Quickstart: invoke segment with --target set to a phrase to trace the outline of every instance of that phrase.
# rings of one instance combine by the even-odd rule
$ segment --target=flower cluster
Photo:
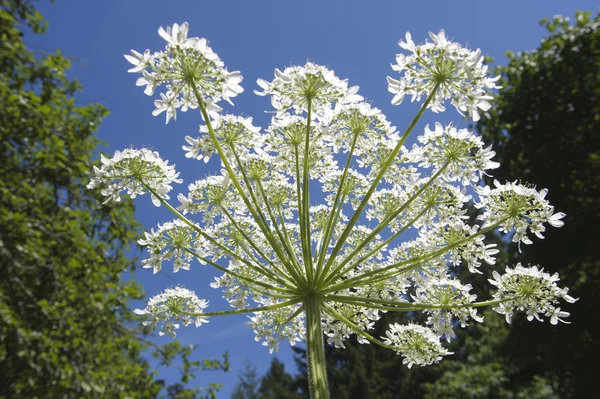
[[[146,149],[126,149],[122,151],[116,151],[112,159],[101,155],[101,168],[94,167],[94,175],[87,186],[88,190],[99,186],[104,187],[101,192],[104,196],[108,197],[105,203],[111,200],[119,202],[121,198],[121,191],[126,191],[132,199],[150,190],[152,194],[152,200],[155,206],[160,206],[159,198],[169,199],[168,193],[172,190],[171,184],[183,182],[178,178],[179,174],[175,170],[175,165],[168,165],[168,161],[162,160],[157,152]]]
[[[255,91],[256,94],[262,96],[271,95],[271,103],[276,110],[281,113],[293,109],[297,114],[307,111],[308,103],[310,98],[313,109],[317,111],[316,114],[320,114],[328,110],[328,106],[334,103],[342,105],[363,100],[357,93],[359,86],[348,87],[347,80],[342,80],[335,76],[334,72],[323,66],[309,62],[302,66],[292,66],[283,70],[275,69],[275,77],[271,83],[259,78],[257,82],[263,91]]]
[[[246,324],[250,325],[256,333],[255,341],[263,341],[262,345],[268,347],[270,353],[278,351],[280,342],[287,340],[291,346],[305,339],[304,331],[305,329],[305,324],[302,317],[295,317],[290,319],[291,315],[298,311],[298,305],[262,312],[256,312]]]
[[[524,268],[519,262],[514,269],[507,267],[505,274],[501,275],[493,271],[493,278],[488,281],[498,289],[494,297],[500,302],[498,306],[493,308],[496,312],[505,315],[506,321],[510,323],[515,310],[527,312],[527,318],[530,322],[534,319],[541,321],[543,316],[549,317],[552,324],[556,325],[559,321],[566,323],[562,318],[571,315],[555,306],[561,298],[569,303],[573,303],[577,300],[568,295],[568,289],[558,287],[556,283],[559,279],[558,274],[551,275],[536,266]]]
[[[151,232],[145,232],[145,238],[138,241],[139,244],[147,247],[151,257],[142,261],[143,268],[152,268],[155,274],[161,271],[163,262],[173,259],[173,272],[177,272],[181,269],[190,270],[190,262],[196,257],[201,256],[204,258],[210,254],[205,250],[202,250],[197,235],[193,229],[182,221],[178,219],[157,226],[157,230],[152,229]],[[206,264],[203,260],[199,259],[201,263]]]
[[[545,189],[538,191],[534,188],[515,182],[502,184],[495,180],[493,189],[488,186],[475,188],[481,200],[474,206],[484,211],[477,219],[484,220],[484,227],[499,222],[501,231],[508,232],[514,229],[513,242],[533,244],[527,235],[528,231],[534,233],[538,238],[544,239],[545,223],[549,224],[554,227],[561,227],[565,223],[561,220],[566,215],[561,212],[554,213],[554,209],[545,198],[548,191]]]
[[[440,306],[424,310],[429,316],[427,320],[427,324],[432,326],[433,331],[439,336],[444,336],[448,342],[455,337],[453,326],[454,317],[460,322],[461,327],[468,326],[468,319],[473,319],[479,322],[483,322],[483,317],[477,315],[476,309],[469,306],[476,300],[476,295],[470,293],[472,288],[470,284],[464,285],[457,280],[444,277],[442,278],[430,278],[425,280],[424,284],[418,287],[413,298],[415,303],[436,306]]]
[[[136,85],[145,87],[144,94],[153,95],[157,87],[166,84],[166,92],[160,93],[161,99],[154,102],[156,109],[152,112],[155,116],[165,112],[167,124],[171,118],[176,119],[178,109],[184,112],[190,109],[196,109],[201,101],[208,110],[221,111],[217,103],[223,100],[230,102],[230,98],[234,97],[243,92],[243,88],[239,84],[243,80],[239,72],[228,72],[218,55],[209,47],[206,39],[197,37],[191,38],[187,37],[189,26],[187,22],[181,25],[175,24],[167,29],[159,28],[158,33],[167,43],[164,51],[151,53],[148,49],[142,54],[134,50],[124,57],[134,66],[128,71],[134,73],[142,73],[142,77],[138,78]]]
[[[385,344],[390,345],[399,354],[404,356],[403,363],[410,369],[414,364],[424,366],[439,362],[445,356],[452,354],[441,345],[439,337],[428,328],[414,324],[402,325],[395,323],[389,325],[389,330],[387,330],[384,339]]]
[[[410,156],[420,161],[419,166],[424,167],[433,167],[437,169],[445,167],[443,178],[450,182],[460,180],[463,185],[477,183],[485,171],[499,167],[500,163],[490,160],[495,156],[495,152],[491,150],[491,146],[484,148],[483,140],[467,129],[458,129],[451,125],[444,127],[437,122],[433,131],[426,125],[424,134],[418,138],[422,146],[415,145]]]
[[[203,309],[208,306],[208,302],[203,299],[199,299],[193,291],[180,287],[176,287],[171,289],[166,289],[165,292],[150,298],[145,309],[135,309],[134,313],[140,315],[145,315],[147,319],[143,324],[150,325],[154,328],[158,326],[160,335],[168,334],[172,337],[176,336],[176,330],[180,327],[179,322],[186,326],[193,323],[198,327],[204,323],[209,323],[208,319],[202,316]]]
[[[432,42],[416,46],[409,35],[400,44],[410,55],[399,55],[393,69],[403,74],[400,80],[387,78],[396,105],[408,94],[415,100],[427,98],[406,130],[400,133],[384,115],[359,95],[358,90],[323,66],[309,63],[276,71],[273,81],[258,80],[260,96],[270,96],[275,111],[267,128],[256,127],[251,118],[221,113],[217,103],[241,93],[239,73],[229,73],[203,39],[187,38],[188,24],[158,31],[167,42],[166,51],[125,56],[143,76],[138,81],[150,95],[160,84],[167,87],[154,113],[167,112],[167,121],[176,115],[176,109],[201,108],[203,120],[198,137],[185,136],[185,157],[206,162],[218,154],[222,171],[197,180],[177,196],[179,206],[167,206],[178,218],[147,233],[139,243],[148,247],[150,257],[142,263],[158,273],[166,260],[173,261],[174,271],[190,269],[193,257],[223,273],[209,285],[218,290],[233,309],[209,315],[248,314],[257,340],[274,352],[284,340],[294,344],[306,339],[308,352],[323,350],[323,341],[340,348],[352,334],[362,343],[373,343],[397,351],[409,367],[430,365],[450,354],[440,343],[456,337],[453,329],[484,320],[475,309],[492,305],[510,321],[514,310],[526,310],[530,318],[549,317],[553,325],[569,314],[556,307],[558,298],[573,302],[566,289],[556,287],[557,276],[519,265],[502,276],[495,272],[491,283],[499,289],[492,300],[479,302],[470,285],[459,282],[455,267],[462,266],[477,274],[483,263],[495,265],[496,244],[486,244],[484,236],[497,228],[512,235],[514,242],[530,244],[530,231],[542,239],[546,224],[560,228],[564,214],[556,213],[545,198],[546,193],[515,182],[482,187],[482,176],[500,165],[492,159],[496,153],[471,131],[438,123],[426,127],[410,150],[403,145],[427,108],[439,113],[448,98],[461,114],[468,113],[475,121],[488,106],[497,78],[489,77],[479,51],[471,51],[447,40],[443,31],[431,36]],[[102,169],[96,168],[90,187],[103,186],[102,194],[117,202],[123,189],[133,197],[150,190],[155,201],[165,201],[173,183],[181,183],[173,167],[149,150],[125,150],[102,160]],[[202,311],[208,304],[184,288],[174,288],[151,299],[146,309],[137,311],[172,336],[180,324],[205,323]],[[381,341],[370,334],[383,312],[409,312],[424,311],[427,326],[392,324]],[[474,190],[478,194],[481,225],[470,222],[466,206]]]
[[[260,133],[260,127],[253,126],[251,117],[245,118],[233,115],[227,115],[215,114],[211,126],[217,138],[221,144],[228,158],[234,158],[236,155],[243,159],[255,148],[259,148],[263,139]],[[211,138],[208,134],[208,129],[207,125],[201,125],[200,130],[201,136],[194,139],[190,136],[184,137],[189,145],[181,147],[186,151],[185,157],[189,158],[198,159],[207,162],[216,151],[215,146]],[[231,151],[238,152],[234,155]]]
[[[445,111],[443,103],[450,98],[453,106],[462,114],[467,113],[475,122],[480,119],[479,110],[488,111],[492,105],[487,101],[493,98],[488,93],[490,89],[499,88],[495,83],[500,77],[491,78],[487,76],[488,67],[483,64],[483,57],[479,49],[474,51],[464,48],[459,44],[449,41],[446,37],[443,29],[437,34],[429,33],[432,41],[421,45],[416,45],[412,40],[410,33],[406,33],[406,41],[399,41],[399,46],[410,53],[409,55],[401,54],[396,55],[396,64],[392,65],[392,69],[404,75],[398,80],[388,77],[388,90],[395,95],[391,103],[398,106],[408,94],[413,102],[437,89],[429,104],[433,112],[441,112]]]

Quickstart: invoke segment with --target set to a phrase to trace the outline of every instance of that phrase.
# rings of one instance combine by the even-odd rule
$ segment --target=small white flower
[[[161,95],[161,99],[155,101],[156,109],[152,112],[155,116],[166,111],[166,122],[176,118],[176,110],[180,108],[182,112],[198,108],[200,99],[208,111],[222,111],[217,103],[224,100],[230,103],[232,98],[243,92],[243,88],[239,85],[243,78],[238,71],[230,72],[225,68],[223,63],[218,56],[208,45],[206,39],[192,38],[187,37],[189,26],[187,22],[180,25],[176,24],[171,27],[164,28],[160,27],[158,33],[167,43],[165,51],[150,54],[149,50],[145,51],[143,55],[133,50],[125,58],[135,66],[128,71],[143,74],[137,81],[135,85],[146,86],[144,93],[152,96],[158,86],[165,86],[166,90]],[[195,95],[198,90],[200,98]]]
[[[298,113],[307,111],[308,100],[310,97],[313,110],[313,117],[321,115],[331,108],[331,103],[348,104],[361,101],[362,97],[357,94],[359,86],[348,87],[347,80],[342,80],[336,77],[334,72],[323,66],[309,62],[302,66],[295,66],[289,67],[282,71],[275,69],[275,79],[271,82],[260,79],[256,82],[264,91],[254,91],[259,96],[272,95],[272,104],[280,115],[285,111],[291,109]]]
[[[505,301],[493,309],[497,312],[505,315],[507,322],[511,322],[512,315],[515,310],[527,312],[529,322],[535,318],[542,322],[542,316],[550,317],[552,324],[556,324],[563,317],[568,317],[570,313],[561,311],[555,305],[562,299],[572,304],[577,300],[568,295],[568,288],[559,288],[556,283],[559,279],[558,274],[551,275],[536,266],[525,268],[519,262],[514,269],[507,267],[504,276],[493,271],[493,278],[488,281],[499,289],[494,295],[495,299]]]
[[[121,191],[125,191],[132,198],[143,194],[147,191],[146,187],[152,189],[160,198],[169,199],[168,193],[172,190],[171,184],[183,182],[178,178],[179,173],[175,171],[175,165],[168,165],[168,161],[161,159],[158,153],[145,149],[138,150],[132,149],[128,149],[121,151],[116,151],[112,158],[108,158],[102,155],[101,160],[102,164],[101,168],[94,167],[94,175],[87,186],[90,189],[100,186],[104,187],[100,193],[108,197],[105,203],[111,200],[119,203]],[[155,206],[160,206],[160,200],[152,193],[152,201]]]
[[[403,364],[407,364],[408,368],[411,368],[413,364],[424,366],[439,362],[443,357],[454,353],[446,350],[441,344],[438,337],[428,328],[414,324],[409,324],[404,326],[397,323],[390,324],[383,341],[388,345],[394,346],[397,353],[404,356]]]
[[[442,112],[446,109],[442,104],[450,98],[452,103],[461,115],[465,112],[475,121],[480,119],[479,110],[488,111],[491,105],[488,101],[493,98],[488,94],[490,89],[499,88],[495,83],[500,77],[491,78],[487,76],[488,67],[483,64],[483,58],[479,50],[473,51],[463,48],[457,43],[450,42],[446,37],[443,29],[437,34],[429,33],[433,42],[420,45],[414,45],[410,33],[406,33],[406,41],[400,41],[399,46],[411,54],[398,54],[396,58],[396,64],[392,65],[392,69],[404,75],[398,80],[388,77],[388,89],[394,96],[391,103],[395,105],[400,104],[406,95],[411,96],[411,101],[420,100],[423,96],[427,96],[437,84],[437,91],[428,106],[434,112]]]
[[[417,139],[423,146],[414,146],[409,156],[422,167],[433,167],[437,169],[448,163],[442,178],[452,182],[460,180],[463,185],[470,185],[478,182],[486,170],[493,169],[499,167],[499,163],[491,161],[495,154],[490,147],[485,148],[482,139],[467,129],[458,129],[451,125],[444,127],[439,123],[435,123],[435,129],[431,130],[427,124],[424,135]]]
[[[544,238],[543,233],[545,229],[544,223],[548,223],[554,227],[561,227],[564,223],[560,220],[566,215],[562,212],[554,213],[554,209],[545,198],[547,192],[546,188],[540,191],[515,182],[502,184],[495,180],[493,190],[489,187],[477,187],[476,190],[481,201],[474,206],[485,210],[477,219],[484,220],[484,227],[500,221],[504,221],[500,224],[500,230],[507,233],[514,230],[513,242],[531,244],[532,242],[527,235],[528,230],[532,232],[539,238]]]
[[[160,272],[163,262],[170,260],[174,260],[173,267],[173,272],[177,272],[181,269],[190,270],[190,263],[194,257],[189,251],[199,253],[205,257],[210,256],[210,252],[206,247],[204,240],[200,240],[195,231],[181,220],[176,219],[171,222],[159,224],[156,232],[153,228],[150,232],[144,232],[145,238],[138,240],[139,244],[148,248],[150,258],[142,260],[143,268],[152,268],[154,273]]]
[[[209,303],[204,299],[199,299],[193,291],[180,287],[176,287],[171,289],[167,289],[162,293],[150,298],[145,309],[135,309],[134,313],[140,315],[145,315],[147,319],[142,324],[149,325],[153,328],[157,326],[160,328],[159,335],[167,334],[174,338],[180,322],[185,326],[194,323],[197,327],[210,321],[205,317],[200,316]]]

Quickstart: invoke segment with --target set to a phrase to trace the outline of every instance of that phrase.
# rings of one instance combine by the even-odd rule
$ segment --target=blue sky
[[[182,150],[185,135],[197,136],[200,117],[195,112],[179,113],[177,122],[164,125],[164,115],[152,117],[153,99],[144,95],[142,89],[135,86],[136,75],[128,74],[129,63],[122,56],[130,50],[161,50],[165,44],[156,32],[158,27],[189,21],[191,36],[205,37],[230,70],[241,70],[245,93],[234,99],[235,107],[226,107],[225,111],[254,117],[255,124],[265,126],[270,118],[263,112],[270,109],[270,99],[253,95],[257,78],[272,80],[273,69],[311,61],[329,66],[340,78],[349,78],[351,85],[360,85],[360,93],[382,110],[395,125],[403,129],[417,110],[417,105],[408,103],[398,107],[391,106],[385,78],[394,74],[390,66],[399,50],[397,42],[409,30],[416,43],[424,42],[428,32],[444,29],[449,37],[471,48],[481,48],[483,53],[494,57],[496,63],[504,63],[504,52],[534,49],[547,32],[537,24],[540,19],[558,14],[572,16],[577,9],[598,11],[598,0],[507,1],[502,3],[489,1],[353,1],[329,0],[279,1],[271,0],[239,1],[69,0],[60,0],[53,4],[39,1],[38,8],[49,22],[48,34],[41,36],[27,36],[30,49],[50,51],[60,50],[74,61],[69,76],[80,80],[84,89],[77,97],[78,104],[101,103],[111,111],[99,129],[98,136],[108,144],[101,151],[111,154],[117,149],[146,146],[159,151],[163,157],[176,164],[186,182],[173,193],[185,192],[187,184],[215,170],[218,164],[215,160],[208,163],[186,159]],[[187,344],[199,344],[195,354],[199,358],[219,357],[226,349],[230,354],[232,373],[199,373],[198,384],[203,385],[209,381],[225,383],[219,397],[228,398],[245,360],[251,361],[262,375],[272,359],[266,348],[255,342],[251,329],[244,325],[245,315],[212,320],[198,329],[192,326],[179,331],[178,339]],[[141,267],[134,275],[152,296],[166,287],[182,284],[211,301],[210,310],[227,310],[228,306],[216,291],[208,287],[214,273],[197,263],[192,271],[172,274],[167,266],[158,276]],[[137,216],[147,229],[172,218],[167,209],[154,207],[146,195],[137,200]],[[449,106],[448,111],[435,118],[429,117],[420,124],[453,120],[466,125]],[[293,371],[292,351],[283,344],[277,356]],[[161,377],[173,382],[178,372],[160,369]]]

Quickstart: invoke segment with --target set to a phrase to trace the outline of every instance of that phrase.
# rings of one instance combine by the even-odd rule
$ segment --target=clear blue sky
[[[449,37],[472,48],[481,48],[483,53],[494,57],[497,63],[504,63],[503,53],[508,50],[518,51],[534,49],[546,34],[538,23],[541,18],[558,14],[572,16],[577,9],[598,11],[598,0],[455,1],[312,0],[294,1],[258,0],[250,1],[58,0],[55,4],[39,1],[38,8],[50,23],[48,33],[43,36],[28,36],[27,41],[31,49],[50,51],[60,50],[75,62],[69,76],[80,80],[84,89],[77,97],[78,104],[101,103],[111,111],[99,129],[98,136],[108,144],[102,151],[111,154],[118,148],[150,146],[176,165],[186,182],[173,192],[186,192],[187,184],[213,171],[218,164],[185,159],[182,149],[185,135],[197,136],[200,119],[195,112],[179,113],[177,122],[164,126],[164,115],[152,117],[153,98],[147,97],[135,84],[136,76],[126,73],[129,65],[122,55],[130,50],[163,49],[164,41],[155,33],[158,27],[189,21],[191,36],[205,37],[230,70],[241,70],[246,92],[234,99],[235,107],[227,107],[225,111],[254,117],[256,124],[266,126],[269,118],[263,111],[270,108],[269,98],[254,96],[257,78],[272,79],[273,68],[304,63],[307,59],[333,68],[339,77],[350,79],[350,83],[361,87],[360,93],[380,108],[395,125],[402,129],[416,110],[414,103],[392,108],[385,78],[388,74],[394,76],[390,66],[399,50],[396,42],[409,30],[417,43],[424,42],[428,32],[444,28]],[[267,349],[256,342],[244,316],[212,319],[209,325],[180,329],[178,339],[187,344],[199,344],[195,354],[199,358],[219,357],[226,349],[230,354],[232,373],[200,373],[197,384],[204,385],[209,381],[225,383],[218,398],[228,398],[246,359],[255,364],[260,375],[265,372],[272,358]],[[213,273],[197,263],[192,271],[173,274],[168,266],[158,275],[140,268],[134,275],[150,295],[155,294],[168,286],[182,284],[211,301],[210,311],[229,309],[218,292],[209,287]],[[137,216],[147,229],[172,218],[166,209],[153,207],[149,198],[145,196],[136,201]],[[292,351],[283,344],[278,356],[293,372]],[[160,369],[160,376],[173,383],[178,372]],[[449,110],[436,120],[459,120],[454,110]]]

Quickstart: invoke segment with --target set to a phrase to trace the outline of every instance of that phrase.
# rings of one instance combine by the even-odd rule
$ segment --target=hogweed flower
[[[193,291],[180,287],[176,287],[171,289],[166,289],[165,292],[150,298],[146,308],[133,310],[135,314],[147,316],[147,320],[142,324],[160,327],[159,335],[169,334],[172,338],[176,336],[176,330],[180,327],[179,322],[186,326],[193,323],[198,327],[203,324],[209,322],[207,318],[201,316],[201,314],[208,305],[207,301],[203,299],[199,299]]]
[[[396,55],[396,64],[392,65],[392,69],[403,74],[402,78],[398,80],[388,77],[388,90],[395,95],[391,103],[398,106],[408,94],[412,101],[417,100],[435,90],[435,94],[429,106],[433,112],[442,112],[446,110],[442,103],[450,98],[452,104],[463,116],[466,112],[475,122],[480,119],[479,110],[488,111],[492,105],[487,101],[493,98],[489,93],[489,89],[500,88],[495,83],[500,77],[487,77],[488,66],[483,63],[484,59],[479,49],[475,51],[463,48],[460,44],[448,41],[443,29],[437,34],[430,33],[431,42],[420,45],[414,45],[410,33],[406,33],[406,41],[399,41],[399,46],[410,53],[409,55],[401,54]]]
[[[132,199],[151,190],[154,206],[160,206],[159,198],[169,199],[168,193],[172,190],[171,183],[181,183],[182,179],[178,179],[179,174],[175,170],[175,165],[169,165],[167,160],[162,160],[157,152],[146,149],[126,149],[122,151],[116,151],[112,158],[106,158],[103,154],[101,158],[102,168],[94,167],[94,175],[87,186],[88,190],[98,186],[106,186],[102,191],[103,195],[108,197],[105,202],[112,200],[119,203],[122,190],[126,192]]]
[[[148,49],[142,54],[132,49],[130,55],[124,55],[127,60],[135,66],[128,71],[134,73],[142,73],[142,77],[138,78],[136,85],[145,87],[144,93],[152,96],[158,87],[165,85],[166,91],[160,94],[161,99],[154,102],[156,108],[152,113],[156,116],[166,111],[166,124],[171,118],[176,119],[177,109],[181,108],[182,112],[198,108],[198,99],[194,93],[201,92],[201,99],[209,110],[221,111],[217,103],[223,100],[231,103],[231,99],[244,91],[240,84],[243,78],[239,72],[230,72],[225,68],[224,64],[208,45],[207,40],[203,38],[187,38],[189,26],[187,22],[180,25],[176,24],[166,29],[160,27],[158,33],[167,43],[164,51],[151,53]]]
[[[558,307],[559,299],[575,302],[556,282],[559,278],[535,267],[507,269],[503,276],[494,270],[492,284],[498,290],[491,299],[477,302],[477,294],[456,278],[455,267],[460,266],[479,274],[484,263],[494,267],[498,249],[484,240],[495,229],[511,235],[514,242],[530,244],[529,232],[542,239],[547,224],[560,228],[564,214],[556,213],[545,197],[547,191],[516,183],[494,184],[494,188],[482,186],[481,177],[499,166],[493,159],[495,152],[471,131],[451,125],[427,127],[410,150],[403,145],[426,110],[443,111],[446,100],[477,121],[480,109],[485,111],[497,78],[490,78],[479,51],[471,51],[447,40],[443,31],[431,37],[433,42],[416,46],[408,33],[401,46],[411,54],[398,56],[393,69],[404,74],[399,80],[387,78],[396,105],[409,93],[414,101],[425,98],[419,111],[404,131],[398,131],[381,112],[357,94],[358,90],[326,68],[312,63],[276,70],[273,81],[258,80],[261,96],[270,96],[274,111],[270,125],[262,130],[251,119],[222,113],[217,104],[242,92],[239,73],[230,73],[204,39],[188,38],[188,24],[158,30],[167,43],[165,52],[134,52],[125,58],[134,65],[129,71],[144,74],[138,81],[150,95],[161,85],[166,86],[154,114],[167,111],[167,123],[177,110],[199,108],[202,119],[198,137],[185,136],[185,157],[206,162],[217,155],[223,165],[220,173],[208,175],[189,185],[187,194],[178,193],[178,206],[167,202],[172,183],[181,183],[173,167],[149,150],[125,150],[102,160],[103,166],[96,169],[89,187],[102,186],[107,200],[119,201],[122,190],[132,197],[148,192],[177,217],[147,233],[139,243],[148,247],[149,257],[142,264],[160,273],[164,262],[173,260],[174,272],[191,268],[194,259],[223,273],[209,285],[221,291],[233,310],[203,312],[208,304],[180,286],[150,299],[146,309],[135,311],[172,336],[180,324],[204,324],[209,317],[246,313],[257,340],[274,352],[284,340],[293,345],[306,340],[311,397],[328,398],[323,341],[340,348],[354,334],[359,342],[380,345],[399,353],[409,367],[430,365],[451,354],[441,344],[455,337],[455,328],[484,320],[476,310],[488,305],[511,321],[514,311],[525,311],[529,319],[548,317],[553,325],[569,315]],[[424,325],[391,325],[382,338],[369,334],[383,312],[409,312],[422,311],[428,316]],[[475,191],[482,224],[470,224],[466,207]]]
[[[494,310],[500,314],[504,314],[507,322],[511,322],[514,310],[526,311],[528,321],[535,319],[542,321],[543,316],[550,317],[552,324],[556,325],[559,321],[566,323],[562,318],[570,316],[568,312],[560,311],[560,307],[554,307],[562,299],[572,304],[578,300],[568,295],[568,288],[559,288],[556,283],[559,279],[558,274],[551,275],[536,266],[525,268],[519,262],[514,269],[507,267],[505,275],[493,272],[494,279],[489,280],[491,284],[497,287],[498,291],[494,296],[500,303]]]
[[[420,325],[410,324],[404,326],[396,323],[390,325],[390,329],[386,333],[385,342],[404,356],[403,364],[406,364],[410,369],[414,364],[424,366],[439,362],[443,356],[453,354],[440,345],[438,336],[431,330]]]

